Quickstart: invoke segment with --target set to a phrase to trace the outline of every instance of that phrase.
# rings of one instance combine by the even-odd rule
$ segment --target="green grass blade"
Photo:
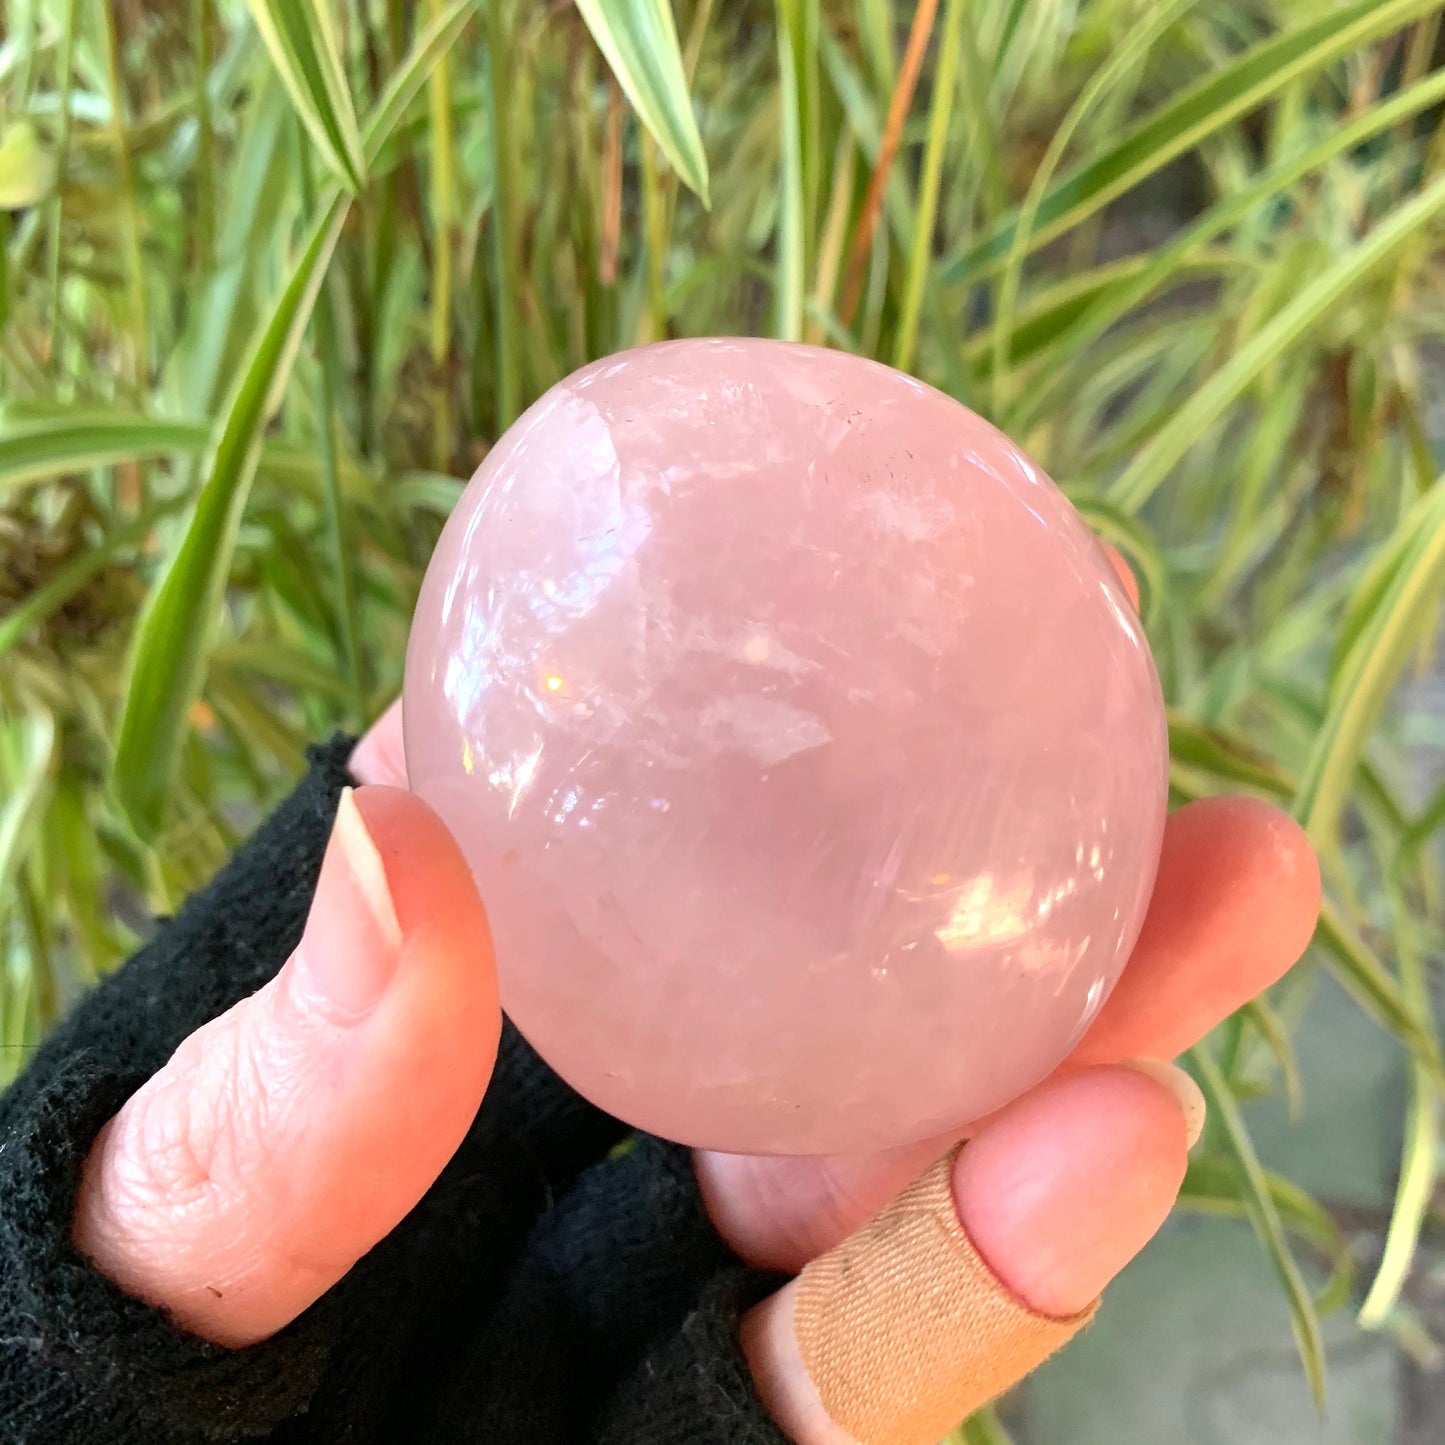
[[[1417,1063],[1428,1070],[1436,1088],[1445,1087],[1445,1072],[1442,1068],[1439,1045],[1432,1029],[1411,1004],[1398,981],[1347,921],[1336,903],[1327,895],[1322,905],[1316,941],[1332,960],[1334,977],[1367,1015],[1396,1036],[1408,1047]]]
[[[1279,1069],[1283,1080],[1290,1121],[1298,1121],[1303,1109],[1303,1085],[1297,1056],[1287,1025],[1265,997],[1258,997],[1245,1004],[1242,1011],[1243,1016],[1259,1033]]]
[[[944,1445],[1014,1445],[1013,1438],[999,1420],[996,1411],[990,1406],[970,1417]]]
[[[645,130],[641,138],[640,155],[643,230],[646,240],[647,305],[642,335],[648,340],[662,340],[667,334],[667,291],[666,278],[668,245],[666,208],[662,193],[662,177],[658,162],[658,146]]]
[[[1381,266],[1445,208],[1445,179],[1443,175],[1426,189],[1390,213],[1363,238],[1299,290],[1275,316],[1252,335],[1160,428],[1109,490],[1112,500],[1129,510],[1138,510],[1202,435],[1237,401],[1265,370],[1313,330],[1377,267]]]
[[[982,220],[989,226],[997,225],[1007,206],[1007,184],[999,124],[994,114],[992,103],[994,73],[991,56],[985,54],[973,16],[963,28],[961,62],[963,73],[961,101],[966,128],[966,153],[979,181]]]
[[[213,667],[207,685],[207,700],[219,714],[227,718],[234,733],[245,738],[256,748],[271,755],[285,775],[294,776],[305,768],[305,736],[274,705],[272,699],[262,691],[248,686],[218,661]]]
[[[1006,54],[1015,36],[1024,13],[1030,4],[1030,0],[1010,0],[1009,7],[1005,15],[1000,34],[999,47],[1000,56]]]
[[[206,428],[200,423],[105,410],[76,409],[35,417],[18,416],[12,422],[10,411],[0,420],[0,497],[41,481],[100,468],[151,460],[171,454],[193,452],[205,443]]]
[[[1410,1091],[1396,1194],[1381,1260],[1357,1319],[1365,1329],[1380,1329],[1395,1314],[1415,1262],[1421,1236],[1433,1202],[1441,1161],[1441,1098],[1439,1088],[1426,1069],[1417,1062],[1410,1069]],[[1434,1031],[1429,972],[1415,925],[1399,892],[1391,889],[1391,908],[1403,989],[1408,1002],[1428,1029]]]
[[[1415,531],[1411,523],[1414,513],[1407,513],[1404,519],[1374,552],[1349,595],[1332,640],[1330,677],[1338,676],[1357,649],[1361,639],[1383,606],[1415,539]]]
[[[8,1087],[28,1063],[34,1044],[28,1041],[37,1027],[33,1015],[34,975],[31,969],[17,967],[13,970],[0,967],[0,1088]]]
[[[20,211],[36,206],[50,194],[57,175],[55,163],[40,141],[34,126],[24,119],[0,127],[0,211]]]
[[[17,892],[17,878],[31,834],[43,811],[48,776],[55,751],[56,727],[52,714],[37,712],[6,722],[0,730],[0,776],[4,783],[4,800],[0,807],[0,919]]]
[[[456,42],[477,14],[477,0],[455,0],[418,33],[410,49],[388,82],[362,127],[363,152],[368,166],[375,169],[385,147],[406,118],[407,111],[427,81],[433,68]]]
[[[336,674],[334,667],[321,664],[298,650],[278,644],[234,642],[218,646],[214,654],[214,664],[237,676],[248,676],[282,685],[304,696],[322,697],[338,703],[349,701],[348,681]]]
[[[777,0],[782,152],[775,317],[775,334],[784,340],[802,340],[810,246],[809,145],[816,154],[816,108],[817,0]]]
[[[207,479],[193,517],[159,584],[152,591],[138,621],[113,769],[113,784],[118,802],[141,837],[153,836],[159,827],[185,735],[188,710],[201,689],[242,514],[259,463],[265,427],[275,413],[350,207],[339,194],[327,202],[314,222],[287,285],[255,339],[248,360],[213,433]],[[367,160],[375,158],[402,120],[434,65],[461,32],[474,9],[468,0],[459,0],[421,33],[379,100],[362,134]]]
[[[514,215],[518,192],[512,154],[505,142],[503,119],[508,112],[510,55],[508,35],[499,0],[488,0],[485,91],[488,114],[487,135],[494,186],[490,224],[493,277],[494,385],[496,400],[496,430],[500,435],[520,414],[522,392],[519,302],[524,280],[523,263],[519,253],[520,234]]]
[[[463,483],[456,478],[436,474],[410,473],[396,480],[390,490],[390,494],[398,510],[403,513],[415,509],[432,511],[442,519],[450,515],[461,495]]]
[[[133,950],[130,932],[114,918],[111,880],[95,825],[102,808],[94,789],[74,773],[60,773],[52,794],[40,846],[45,849],[46,890],[56,901],[57,911],[67,914],[76,940],[75,965],[87,985],[94,983]]]
[[[1245,787],[1281,802],[1287,802],[1294,793],[1293,783],[1269,757],[1243,740],[1221,729],[1210,727],[1176,710],[1170,710],[1169,725],[1171,766],[1205,774],[1222,792]]]
[[[1371,597],[1371,609],[1332,679],[1327,713],[1303,775],[1295,812],[1316,843],[1334,838],[1353,787],[1354,774],[1367,741],[1415,646],[1429,626],[1445,584],[1445,481],[1443,477],[1417,502],[1401,528],[1406,541],[1382,590],[1375,575],[1369,573],[1362,584]]]
[[[198,178],[196,206],[197,241],[195,248],[195,267],[198,280],[210,271],[214,262],[214,243],[217,212],[217,165],[215,123],[210,94],[211,71],[213,60],[207,0],[190,0],[191,41],[196,67],[194,99],[197,132]]]
[[[273,259],[285,237],[295,158],[286,142],[291,130],[291,114],[273,67],[257,68],[255,108],[238,135],[216,243],[217,268],[193,300],[186,326],[166,363],[176,410],[184,415],[214,417],[230,385],[243,363],[255,331],[259,306],[269,287]]]
[[[1295,182],[1445,98],[1444,69],[1430,75],[1404,91],[1381,100],[1347,122],[1330,128],[1316,144],[1286,155],[1257,174],[1249,184],[1227,192],[1205,214],[1147,257],[1109,265],[1071,280],[1079,286],[1098,273],[1101,283],[1072,316],[1061,317],[1044,338],[1050,353],[1050,385],[1032,376],[1025,418],[1045,413],[1059,401],[1059,389],[1068,384],[1068,363],[1088,353],[1089,348],[1111,328],[1157,291],[1190,278],[1191,268],[1201,262],[1201,251],[1216,237],[1240,223],[1252,210],[1285,193]],[[1236,265],[1246,265],[1246,257],[1227,250],[1222,257]],[[1013,346],[1017,359],[1024,359],[1019,328],[1014,331]]]
[[[1130,256],[1038,286],[1018,312],[1011,347],[1014,363],[1020,366],[1037,358],[1050,359],[1056,345],[1091,311],[1151,268],[1152,256]],[[1171,279],[1180,282],[1205,278],[1221,278],[1250,269],[1250,261],[1223,247],[1206,248],[1178,262]],[[970,367],[982,372],[992,352],[992,335],[980,329],[961,347],[961,356]]]
[[[0,418],[0,494],[96,469],[172,456],[177,458],[203,455],[214,429],[203,421],[145,415],[117,410],[12,406]],[[262,451],[261,472],[288,486],[315,487],[320,477],[320,465],[313,449],[281,440],[267,442]],[[366,482],[366,475],[347,459],[342,465],[342,490],[355,490]]]
[[[1299,1354],[1317,1409],[1323,1414],[1325,1403],[1325,1354],[1317,1310],[1291,1250],[1268,1179],[1260,1162],[1236,1100],[1207,1046],[1198,1046],[1190,1055],[1215,1124],[1228,1146],[1241,1180],[1242,1202],[1252,1224],[1283,1285],[1290,1308],[1291,1324]]]
[[[56,147],[54,196],[48,273],[50,293],[51,362],[58,367],[63,351],[61,344],[64,304],[63,274],[65,205],[64,196],[70,163],[72,128],[72,112],[69,102],[74,76],[74,65],[78,16],[78,0],[65,0],[60,23],[62,37],[58,90],[62,103]],[[0,302],[0,324],[4,324],[3,302]]]
[[[680,47],[669,0],[576,0],[577,7],[633,108],[685,184],[698,195],[706,206],[709,202],[709,177],[707,161],[693,110]]]
[[[248,7],[274,64],[304,125],[313,139],[326,166],[353,196],[365,188],[367,166],[356,116],[340,53],[329,0],[247,0]]]
[[[205,484],[193,517],[158,586],[151,592],[137,626],[112,778],[116,797],[139,835],[151,838],[158,831],[186,732],[188,710],[201,689],[242,515],[258,463],[264,429],[275,412],[349,207],[339,196],[324,209],[311,231],[289,281],[260,334],[217,427]]]
[[[318,363],[316,387],[317,443],[326,503],[327,531],[336,591],[340,638],[340,661],[350,685],[348,726],[359,733],[368,721],[361,646],[361,628],[352,565],[352,551],[340,477],[338,408],[342,384],[342,366],[332,309],[332,299],[323,288],[315,305],[311,328]],[[314,207],[309,157],[303,154],[300,158],[303,193],[308,209]]]
[[[879,94],[890,94],[896,79],[895,38],[893,32],[895,22],[892,0],[855,0],[859,37],[869,62]]]
[[[1029,247],[1032,251],[1096,214],[1109,202],[1190,149],[1298,81],[1310,77],[1334,61],[1432,10],[1439,0],[1358,0],[1267,39],[1171,100],[1099,154],[1055,183],[1037,206]],[[1020,220],[1017,213],[1000,224],[991,235],[943,267],[942,278],[947,285],[976,281],[996,271],[1006,260]]]
[[[919,323],[928,278],[934,262],[935,228],[941,182],[951,119],[958,91],[958,80],[968,0],[947,0],[933,79],[933,93],[901,313],[894,350],[894,365],[904,371],[912,369],[917,344]]]
[[[126,93],[122,76],[118,20],[112,5],[104,4],[101,8],[100,31],[103,43],[110,102],[110,130],[114,153],[115,174],[122,193],[120,206],[129,279],[129,304],[133,355],[131,359],[133,376],[138,383],[150,374],[150,333],[142,229],[142,207],[137,192],[134,165],[127,136],[126,117]]]
[[[1416,1257],[1419,1241],[1432,1205],[1437,1178],[1441,1135],[1441,1104],[1438,1089],[1425,1071],[1417,1067],[1411,1069],[1410,1093],[1399,1181],[1380,1265],[1357,1317],[1362,1328],[1378,1329],[1385,1325],[1399,1303]]]
[[[1285,1228],[1328,1261],[1332,1273],[1316,1297],[1316,1309],[1322,1314],[1329,1313],[1348,1302],[1355,1274],[1355,1262],[1347,1239],[1329,1212],[1301,1188],[1276,1173],[1265,1171],[1264,1176],[1271,1198]],[[1248,1211],[1233,1161],[1215,1156],[1207,1155],[1191,1158],[1177,1206],[1189,1212],[1214,1217],[1248,1218]]]
[[[177,509],[177,503],[172,502],[150,509],[132,524],[109,531],[99,543],[78,553],[54,572],[42,585],[31,592],[18,605],[0,617],[0,660],[28,633],[60,608],[92,579],[114,563],[118,557],[141,544],[162,516]]]
[[[448,364],[452,349],[452,328],[454,259],[457,236],[457,176],[453,122],[452,76],[445,56],[433,67],[428,86],[431,149],[430,182],[431,219],[434,236],[431,311],[431,358],[440,380],[435,390],[434,465],[444,470],[449,463],[453,442],[453,424]],[[429,10],[434,19],[443,12],[442,0],[428,0]]]
[[[1445,829],[1445,783],[1444,782],[1410,823],[1401,841],[1402,862],[1418,856],[1435,834]]]
[[[1001,416],[1010,394],[1011,341],[1025,261],[1033,248],[1032,237],[1050,184],[1079,127],[1113,86],[1133,70],[1140,57],[1199,0],[1171,0],[1154,6],[1146,21],[1130,29],[1085,87],[1056,128],[1018,213],[997,293],[993,331],[993,414]]]
[[[877,101],[871,94],[845,48],[824,24],[819,29],[819,58],[835,96],[866,160],[873,165],[877,164],[881,150],[884,119]],[[891,168],[885,194],[885,208],[892,233],[904,242],[911,236],[913,208],[908,179],[903,168],[896,165]]]

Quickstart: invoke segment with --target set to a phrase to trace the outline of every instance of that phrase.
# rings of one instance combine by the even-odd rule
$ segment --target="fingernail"
[[[1170,1091],[1178,1102],[1185,1121],[1187,1148],[1192,1149],[1202,1135],[1207,1116],[1206,1100],[1196,1081],[1185,1070],[1170,1062],[1152,1059],[1132,1059],[1124,1061],[1123,1066],[1144,1074]]]
[[[1174,1203],[1187,1160],[1179,1134],[1177,1090],[1151,1073],[1143,1085],[1143,1070],[1114,1067],[1089,1070],[1061,1081],[1014,1106],[960,1154],[953,1178],[960,1220],[999,1280],[1031,1309],[1063,1319],[1085,1309],[1162,1225]]]
[[[340,1022],[357,1022],[375,1007],[394,975],[400,956],[402,937],[383,860],[351,788],[343,790],[297,960]]]

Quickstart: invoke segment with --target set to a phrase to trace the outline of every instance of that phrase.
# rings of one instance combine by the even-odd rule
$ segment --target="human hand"
[[[195,1335],[244,1347],[281,1329],[330,1288],[422,1198],[464,1135],[488,1085],[500,1019],[481,906],[454,842],[424,804],[405,792],[399,716],[393,711],[356,750],[351,771],[363,787],[343,803],[302,944],[274,982],[191,1037],[102,1134],[88,1162],[74,1231],[77,1244],[123,1288],[162,1307]],[[1086,1307],[1164,1221],[1183,1175],[1190,1127],[1171,1089],[1121,1061],[1171,1058],[1283,972],[1308,943],[1318,903],[1318,871],[1301,833],[1283,814],[1250,800],[1218,800],[1186,807],[1171,818],[1149,920],[1123,979],[1078,1050],[1053,1078],[979,1128],[951,1177],[958,1214],[981,1256],[1015,1297],[1043,1315],[1069,1316]],[[752,1265],[792,1272],[849,1236],[950,1145],[941,1139],[880,1155],[821,1160],[697,1155],[696,1172],[713,1225],[737,1254]],[[761,1395],[778,1420],[803,1445],[840,1439],[802,1362],[791,1330],[793,1285],[749,1316],[744,1335]]]

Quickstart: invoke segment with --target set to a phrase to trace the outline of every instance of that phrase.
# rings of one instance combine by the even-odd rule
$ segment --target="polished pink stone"
[[[556,386],[495,446],[449,522],[422,590],[408,659],[404,718],[411,783],[451,824],[475,872],[493,924],[504,1006],[531,1044],[584,1095],[633,1124],[683,1142],[735,1151],[828,1152],[873,1149],[940,1134],[1001,1105],[1056,1067],[1104,1002],[1138,933],[1154,877],[1166,804],[1167,737],[1160,691],[1140,624],[1102,551],[1060,492],[1009,440],[951,399],[901,374],[849,355],[753,339],[661,344],[601,361]]]

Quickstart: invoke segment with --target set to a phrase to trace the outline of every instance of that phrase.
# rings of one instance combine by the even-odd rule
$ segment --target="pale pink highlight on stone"
[[[411,784],[445,816],[469,857],[491,916],[505,1009],[542,1055],[587,1097],[637,1126],[690,1144],[753,1152],[846,1152],[936,1136],[1000,1106],[1053,1069],[1099,1009],[1134,944],[1154,878],[1166,803],[1167,736],[1160,691],[1139,622],[1107,558],[1059,491],[1010,441],[952,400],[901,374],[844,354],[752,339],[670,342],[604,360],[555,387],[494,448],[446,528],[422,592],[407,663],[406,731]]]

